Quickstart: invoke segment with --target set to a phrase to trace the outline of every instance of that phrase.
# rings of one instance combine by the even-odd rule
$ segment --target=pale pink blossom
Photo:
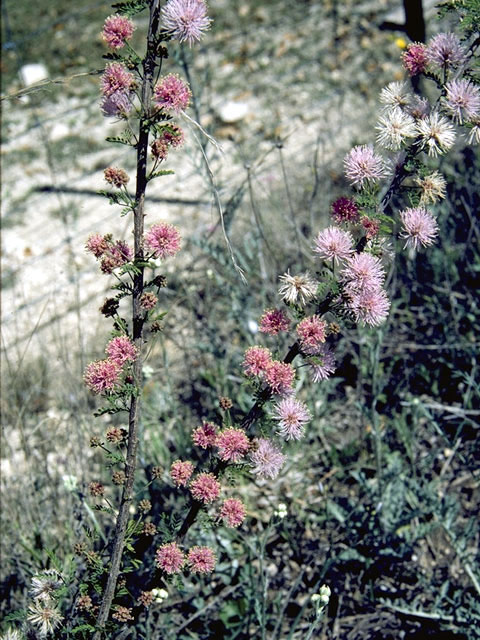
[[[332,260],[334,263],[346,258],[352,254],[354,250],[353,245],[353,239],[350,233],[342,230],[334,226],[332,226],[318,233],[313,250],[324,260]]]
[[[127,336],[114,337],[107,345],[106,352],[109,358],[120,366],[123,366],[127,361],[133,362],[138,357],[138,349],[135,347]]]
[[[200,447],[206,449],[211,446],[214,446],[216,442],[217,432],[217,428],[215,424],[207,422],[203,422],[203,424],[195,429],[192,434],[192,439],[195,445]]]
[[[107,391],[111,391],[118,383],[120,378],[121,368],[119,364],[109,359],[96,361],[89,364],[86,368],[84,375],[84,381],[87,387],[91,389],[94,393],[99,394]]]
[[[157,567],[163,570],[170,575],[176,573],[180,572],[185,562],[185,556],[175,541],[161,546],[157,549],[155,557],[155,563]]]
[[[207,6],[204,0],[169,0],[161,9],[162,23],[165,29],[170,33],[172,37],[180,42],[187,42],[190,46],[196,41],[200,41],[205,31],[209,29],[211,20],[207,15]]]
[[[304,318],[297,326],[297,332],[302,348],[310,347],[311,348],[317,348],[321,343],[325,342],[326,336],[327,323],[322,320],[318,314]]]
[[[241,500],[233,498],[229,498],[224,501],[220,511],[220,516],[229,527],[237,527],[244,521],[246,514],[246,510],[245,506]]]
[[[438,233],[438,226],[435,219],[432,214],[425,209],[419,207],[417,208],[409,208],[399,213],[403,226],[401,237],[406,239],[405,247],[412,247],[416,249],[421,245],[425,247],[433,244]]]
[[[293,397],[282,398],[274,407],[272,414],[273,419],[277,421],[278,425],[277,433],[287,440],[298,440],[303,437],[305,425],[311,420],[311,415],[307,408],[304,404]]]
[[[186,486],[192,475],[194,470],[194,466],[192,462],[186,461],[176,460],[171,464],[170,471],[170,476],[177,487],[182,486]]]
[[[168,257],[173,257],[180,250],[181,242],[181,237],[177,228],[169,223],[161,223],[152,226],[145,236],[145,246],[153,253],[154,257],[164,260]]]
[[[201,473],[190,483],[190,490],[194,499],[206,503],[210,503],[217,499],[220,493],[221,486],[215,476],[211,473]]]
[[[376,326],[384,322],[388,315],[390,306],[390,302],[387,295],[383,289],[379,288],[353,293],[348,303],[349,308],[353,314],[356,321],[362,324],[368,324],[372,326]]]
[[[103,39],[109,47],[117,49],[122,48],[125,44],[125,42],[131,38],[135,28],[134,24],[128,17],[117,15],[109,16],[105,21],[102,36]]]
[[[290,321],[283,311],[278,309],[267,309],[263,314],[260,320],[259,331],[265,333],[272,335],[276,335],[280,332],[289,330]]]
[[[426,49],[426,57],[429,64],[435,67],[458,66],[466,59],[466,52],[457,35],[453,33],[439,33],[430,40]]]
[[[445,86],[446,92],[445,107],[455,121],[462,125],[465,120],[469,121],[479,115],[480,109],[480,89],[470,81],[465,79],[448,81]]]
[[[245,432],[241,429],[230,427],[220,432],[217,436],[215,444],[219,451],[218,454],[221,460],[234,463],[238,463],[241,459],[248,451],[250,446],[250,442]]]
[[[168,112],[178,113],[187,108],[191,97],[191,92],[188,84],[181,80],[179,76],[175,74],[169,74],[163,77],[154,89],[154,101],[157,107],[161,108]]]
[[[355,146],[347,155],[344,160],[345,174],[350,183],[357,186],[362,187],[370,183],[374,183],[386,176],[386,171],[383,160],[379,155],[375,153],[371,145],[365,145],[361,146]]]
[[[279,474],[280,470],[285,463],[286,457],[282,454],[280,449],[270,440],[265,438],[261,438],[255,441],[255,446],[250,455],[250,459],[253,466],[252,472],[257,475],[273,479]]]
[[[102,76],[102,90],[104,96],[110,96],[118,91],[127,92],[132,89],[134,82],[134,77],[123,64],[115,62],[107,65]]]
[[[272,358],[270,350],[266,348],[257,346],[251,346],[245,352],[243,366],[244,373],[247,377],[264,376],[268,368],[272,361]]]
[[[375,257],[367,253],[363,252],[356,254],[347,260],[341,274],[341,279],[345,284],[345,288],[347,292],[377,289],[382,285],[385,278],[385,272],[383,267],[379,258]]]
[[[333,350],[327,345],[322,345],[315,353],[312,357],[308,358],[308,362],[312,380],[315,383],[319,382],[328,378],[335,372],[336,364],[336,359]]]
[[[265,381],[270,387],[273,393],[283,395],[291,392],[295,376],[295,370],[292,364],[278,361],[272,359],[265,372]]]
[[[216,559],[214,552],[211,548],[207,547],[193,546],[188,553],[187,560],[190,570],[194,573],[200,573],[204,574],[211,573],[215,567]]]
[[[101,257],[110,247],[110,236],[102,236],[101,234],[95,233],[96,234],[91,234],[88,238],[85,246],[86,250],[93,254],[97,258]]]

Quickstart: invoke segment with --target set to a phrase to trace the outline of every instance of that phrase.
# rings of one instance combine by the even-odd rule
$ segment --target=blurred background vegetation
[[[299,394],[315,414],[305,440],[289,446],[287,470],[273,483],[230,478],[248,505],[248,520],[238,531],[214,530],[206,517],[189,541],[213,544],[218,551],[219,568],[210,579],[185,584],[179,593],[173,586],[165,603],[151,607],[129,638],[167,638],[303,638],[314,614],[309,598],[325,582],[333,590],[328,611],[315,637],[351,640],[377,638],[480,638],[479,504],[479,378],[478,374],[479,192],[478,151],[459,145],[438,167],[448,181],[448,197],[437,209],[441,235],[435,247],[412,256],[398,247],[388,275],[393,311],[380,330],[342,328],[337,349],[339,365],[334,378],[314,387],[300,373]],[[190,432],[203,418],[220,422],[219,396],[232,397],[234,417],[249,409],[252,394],[242,381],[240,364],[245,347],[260,342],[256,324],[264,308],[277,304],[277,277],[288,269],[318,271],[310,250],[313,236],[329,222],[329,203],[349,190],[342,174],[342,158],[352,144],[371,142],[379,90],[389,81],[401,79],[399,31],[380,30],[382,22],[402,19],[400,1],[210,1],[214,25],[207,38],[194,50],[171,47],[171,67],[190,78],[195,96],[192,115],[224,146],[223,157],[211,147],[208,152],[235,257],[249,281],[244,287],[227,250],[212,197],[212,186],[192,131],[186,149],[168,163],[178,174],[152,189],[151,214],[175,220],[186,237],[184,257],[168,269],[163,307],[169,310],[162,333],[153,335],[146,367],[138,497],[152,500],[154,522],[162,510],[174,518],[182,504],[165,481],[143,488],[154,464],[167,468],[177,457],[192,456]],[[58,567],[66,576],[75,572],[74,545],[113,526],[109,515],[92,511],[85,493],[90,480],[104,480],[114,501],[116,491],[97,451],[87,447],[91,435],[102,435],[113,421],[93,418],[96,402],[81,385],[84,364],[102,354],[109,327],[98,311],[108,284],[82,250],[88,233],[102,229],[128,234],[125,222],[95,194],[102,186],[102,169],[110,163],[133,170],[134,156],[103,141],[111,133],[98,108],[98,72],[103,66],[100,33],[104,18],[112,12],[108,3],[4,0],[2,7],[2,93],[13,95],[23,89],[19,74],[25,64],[44,64],[49,78],[62,81],[2,103],[3,218],[2,525],[1,609],[3,617],[25,606],[31,576],[43,567]],[[449,17],[440,22],[427,2],[427,34],[449,29]],[[274,515],[279,503],[288,505],[285,519]],[[145,564],[150,563],[155,544],[145,550]],[[143,30],[141,17],[135,41],[140,47]],[[280,342],[272,347],[282,355],[288,345]]]

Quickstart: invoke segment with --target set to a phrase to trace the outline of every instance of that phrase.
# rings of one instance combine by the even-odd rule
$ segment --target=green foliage
[[[118,14],[124,15],[128,17],[132,17],[136,15],[141,12],[149,6],[148,0],[128,0],[124,2],[115,3],[111,6]]]

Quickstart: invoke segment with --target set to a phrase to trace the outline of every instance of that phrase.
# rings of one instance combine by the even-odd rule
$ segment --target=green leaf
[[[110,136],[106,138],[106,141],[109,142],[128,145],[131,146],[135,146],[135,143],[132,143],[132,132],[127,129],[123,133],[123,135],[119,136]]]
[[[175,173],[173,170],[160,170],[149,175],[147,179],[149,181],[150,181],[158,177],[167,175],[171,175]]]
[[[112,8],[116,10],[117,13],[124,15],[128,17],[132,17],[144,10],[148,5],[148,0],[128,0],[126,1],[113,4]]]

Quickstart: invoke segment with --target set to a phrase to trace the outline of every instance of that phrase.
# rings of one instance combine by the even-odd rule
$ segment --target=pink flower
[[[362,252],[355,255],[348,259],[341,273],[341,279],[346,283],[345,288],[347,292],[376,289],[382,285],[385,277],[385,272],[381,263],[380,259],[375,257],[368,253]]]
[[[103,95],[107,97],[119,91],[122,92],[128,92],[132,89],[134,82],[134,77],[132,73],[130,73],[124,65],[120,63],[109,63],[106,67],[102,77],[102,87]]]
[[[123,16],[116,15],[108,17],[105,21],[102,36],[103,39],[109,47],[117,49],[122,48],[125,44],[126,40],[130,39],[135,29],[135,24],[128,18]]]
[[[157,84],[154,90],[154,99],[156,106],[165,110],[177,113],[187,108],[191,97],[191,92],[188,84],[182,81],[178,75],[174,74],[169,74],[162,78],[159,84]]]
[[[353,253],[353,239],[351,234],[336,227],[332,226],[318,233],[313,250],[324,260],[331,260],[337,262],[346,258]]]
[[[118,241],[114,243],[110,241],[109,248],[103,255],[100,266],[103,273],[111,273],[115,268],[119,267],[128,262],[132,259],[133,255],[131,248],[123,241]]]
[[[433,37],[428,44],[426,51],[426,56],[428,63],[434,66],[442,68],[448,66],[456,66],[460,64],[465,60],[466,52],[462,46],[457,35],[453,33],[440,33]]]
[[[106,182],[118,188],[120,188],[128,183],[130,179],[127,173],[122,169],[113,167],[109,167],[104,170],[104,178]]]
[[[292,388],[295,377],[295,370],[292,364],[273,360],[269,365],[265,373],[265,381],[270,387],[273,393],[282,395],[290,392]]]
[[[152,292],[144,292],[140,299],[140,306],[147,311],[153,309],[157,305],[158,301],[158,297]]]
[[[185,562],[185,556],[175,541],[161,546],[157,549],[155,559],[156,566],[169,574],[179,573],[181,570]]]
[[[250,446],[250,442],[245,432],[240,429],[230,427],[219,433],[216,439],[215,445],[219,450],[219,456],[221,460],[236,463],[240,461],[242,457],[246,454]]]
[[[283,399],[275,405],[272,416],[278,423],[278,429],[277,433],[287,440],[298,440],[304,436],[304,426],[311,420],[311,416],[307,408],[303,403],[292,397],[288,397]]]
[[[286,459],[279,449],[270,439],[263,438],[254,441],[254,450],[250,453],[250,457],[253,467],[252,472],[263,477],[267,477],[274,479],[278,474]]]
[[[224,501],[220,512],[220,516],[226,523],[230,527],[237,527],[244,521],[246,514],[246,508],[242,501],[234,498],[229,498]]]
[[[173,257],[180,250],[181,238],[179,231],[175,226],[167,223],[161,223],[152,226],[145,236],[145,246],[152,251],[154,256],[163,260],[170,256]]]
[[[191,461],[186,461],[176,460],[171,464],[170,471],[170,475],[174,483],[177,487],[182,486],[186,486],[192,474],[193,474],[194,466]]]
[[[280,309],[267,309],[263,314],[260,320],[259,330],[270,335],[275,335],[282,331],[287,331],[290,324],[288,317]]]
[[[97,258],[101,257],[109,248],[110,245],[108,236],[102,236],[97,233],[89,236],[85,246],[86,250],[93,254]]]
[[[402,60],[404,68],[407,70],[410,76],[415,76],[424,72],[427,65],[426,46],[421,43],[411,43],[407,45],[406,51],[402,55]]]
[[[350,222],[356,222],[359,216],[358,207],[354,201],[345,197],[340,197],[331,204],[331,215],[338,224]]]
[[[220,493],[220,485],[215,476],[211,473],[201,473],[190,483],[190,489],[194,499],[206,503],[210,503],[217,499]]]
[[[380,227],[380,221],[365,216],[361,218],[361,223],[366,232],[366,236],[367,240],[371,240],[373,238],[378,234]]]
[[[138,350],[132,343],[128,337],[124,336],[120,336],[112,339],[108,344],[106,348],[106,352],[110,360],[117,363],[121,368],[128,360],[132,362],[138,357]]]
[[[438,233],[438,226],[432,214],[423,208],[408,208],[400,213],[400,217],[403,225],[403,230],[400,236],[406,239],[405,247],[412,247],[416,250],[420,244],[425,247],[433,244]]]
[[[118,90],[109,95],[104,97],[100,105],[101,110],[104,116],[109,117],[124,117],[129,114],[133,107],[131,99],[132,95],[130,91]]]
[[[196,41],[200,40],[204,32],[209,28],[211,21],[207,16],[207,10],[206,3],[202,0],[169,0],[161,11],[162,21],[165,29],[171,33],[172,38],[176,39],[180,42],[188,42],[190,46]]]
[[[248,348],[245,352],[243,364],[244,373],[247,377],[258,376],[263,376],[272,361],[271,353],[269,349],[256,346]]]
[[[450,81],[445,85],[446,91],[446,99],[445,106],[456,122],[462,124],[464,120],[471,120],[479,115],[480,107],[480,91],[478,87],[468,80],[462,79]]]
[[[375,153],[371,145],[355,146],[347,155],[344,160],[345,173],[348,180],[354,185],[361,187],[369,183],[375,182],[384,177],[386,173],[383,161],[379,155]]]
[[[211,446],[215,445],[216,441],[217,433],[217,428],[215,424],[207,422],[203,422],[203,424],[195,429],[192,434],[192,439],[195,445],[205,449]]]
[[[372,326],[376,326],[380,324],[388,317],[388,313],[390,306],[390,302],[384,290],[380,288],[369,290],[354,293],[351,297],[348,306],[353,313],[356,321],[364,324],[368,324]]]
[[[312,381],[315,383],[328,378],[334,373],[336,366],[336,361],[334,353],[328,345],[322,345],[311,358],[308,359],[308,363],[311,371]]]
[[[193,546],[189,551],[187,559],[190,569],[194,573],[200,573],[204,574],[212,572],[215,566],[216,558],[213,550],[208,547]]]
[[[89,364],[86,368],[84,375],[84,381],[87,387],[91,389],[94,393],[99,394],[103,392],[112,390],[119,381],[120,373],[121,368],[118,363],[106,358],[105,360],[96,361]]]
[[[304,318],[297,326],[297,332],[302,347],[308,347],[315,348],[319,346],[319,344],[325,342],[327,325],[319,316],[315,315]]]

